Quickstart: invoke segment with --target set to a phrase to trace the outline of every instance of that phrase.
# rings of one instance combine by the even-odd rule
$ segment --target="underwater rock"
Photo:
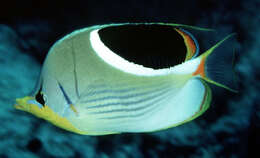
[[[25,115],[19,115],[22,117],[16,117],[18,116],[17,112],[13,110],[12,104],[14,103],[11,98],[30,93],[30,92],[34,85],[34,81],[37,77],[39,69],[39,65],[31,57],[21,50],[22,46],[22,42],[14,30],[5,25],[0,25],[0,65],[1,69],[0,74],[0,94],[1,92],[0,101],[0,122],[1,126],[0,131],[0,136],[1,140],[0,147],[0,155],[5,155],[8,157],[35,157],[37,156],[22,149],[29,139],[28,135],[33,128],[33,122],[31,118]],[[25,88],[24,85],[30,86]]]

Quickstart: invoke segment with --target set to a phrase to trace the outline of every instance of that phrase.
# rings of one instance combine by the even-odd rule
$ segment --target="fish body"
[[[194,36],[185,29],[201,31],[207,30],[185,25],[175,24],[153,23],[141,23],[135,24],[127,23],[125,24],[115,24],[94,26],[75,31],[56,42],[50,50],[45,60],[34,96],[27,96],[18,100],[14,108],[31,113],[52,123],[57,126],[75,133],[89,135],[100,135],[135,132],[150,132],[162,130],[183,124],[196,118],[208,109],[211,99],[211,90],[207,83],[212,83],[224,88],[231,90],[226,85],[214,80],[214,73],[207,71],[207,66],[209,62],[208,58],[230,35],[200,55],[199,55],[199,45]],[[171,58],[176,55],[170,62],[175,61],[174,65],[157,68],[152,67],[150,63],[145,63],[143,59],[160,55],[164,56],[164,47],[172,47],[170,53],[165,53],[165,56]],[[168,45],[160,43],[167,34],[171,34],[177,38],[172,37],[173,42]],[[183,49],[175,48],[175,42],[183,46]],[[136,56],[142,58],[142,60],[135,62]],[[166,33],[164,37],[160,35]],[[166,44],[170,40],[165,40]]]

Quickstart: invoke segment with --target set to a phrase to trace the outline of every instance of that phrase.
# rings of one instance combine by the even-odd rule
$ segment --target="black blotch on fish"
[[[128,24],[130,25],[117,26],[113,26],[104,28],[98,31],[101,41],[112,51],[126,60],[147,67],[156,69],[167,68],[184,62],[186,55],[186,47],[182,36],[171,26],[155,24],[150,25],[144,24],[134,25],[136,24]]]

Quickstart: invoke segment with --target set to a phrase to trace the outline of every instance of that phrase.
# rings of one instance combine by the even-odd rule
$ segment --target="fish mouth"
[[[14,106],[15,109],[27,112],[32,114],[39,118],[43,119],[59,127],[68,131],[73,132],[79,134],[88,134],[78,129],[66,118],[60,116],[56,113],[48,106],[47,105],[40,107],[36,104],[34,104],[35,97],[29,96],[24,96],[26,97],[16,99],[16,103]]]
[[[45,113],[43,113],[47,110],[42,106],[43,107],[38,107],[40,106],[36,103],[35,105],[35,97],[31,96],[26,96],[22,98],[17,98],[16,100],[16,104],[14,104],[14,108],[18,110],[24,111],[34,115],[40,118],[46,119]]]
[[[28,101],[32,100],[35,98],[31,96],[26,96],[22,98],[17,98],[16,101],[16,105],[15,103],[14,108],[20,110],[24,111],[28,111],[29,109],[28,108],[30,107]]]

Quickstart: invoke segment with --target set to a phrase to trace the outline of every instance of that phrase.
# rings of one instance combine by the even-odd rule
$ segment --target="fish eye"
[[[46,96],[42,93],[43,92],[39,90],[35,97],[36,101],[42,105],[43,106],[45,106],[45,100],[47,99]]]

